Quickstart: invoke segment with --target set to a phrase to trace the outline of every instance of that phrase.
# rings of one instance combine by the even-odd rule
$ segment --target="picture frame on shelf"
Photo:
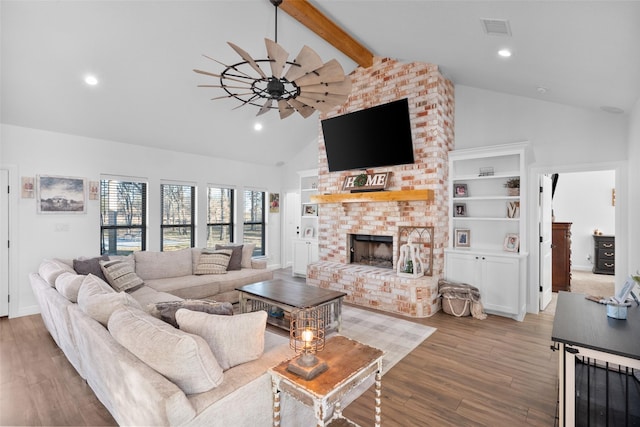
[[[468,189],[467,184],[454,184],[454,197],[468,197]]]
[[[313,227],[308,227],[304,229],[303,236],[305,238],[313,238],[314,236],[314,231]]]
[[[454,247],[461,248],[470,248],[470,229],[454,229],[454,236],[455,238],[454,243]]]
[[[306,216],[318,216],[317,205],[313,204],[308,204],[303,206],[303,215]]]
[[[464,203],[455,203],[454,206],[454,217],[466,217],[467,215],[466,204]]]
[[[520,242],[519,235],[514,233],[510,233],[505,236],[504,245],[504,250],[510,252],[519,252],[519,246]]]

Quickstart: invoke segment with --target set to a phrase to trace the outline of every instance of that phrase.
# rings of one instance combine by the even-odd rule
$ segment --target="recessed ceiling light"
[[[540,94],[546,94],[548,92],[548,88],[540,86],[539,85],[536,89],[536,91]]]
[[[505,48],[498,51],[498,55],[502,57],[507,58],[512,56],[512,52],[508,49]]]
[[[620,114],[624,113],[624,110],[620,108],[612,106],[602,106],[599,108],[603,111],[614,114]]]
[[[87,75],[84,80],[86,84],[91,85],[89,86],[94,86],[98,84],[98,79],[93,75]]]
[[[263,126],[260,122],[254,124],[254,130],[258,131],[262,130]]]

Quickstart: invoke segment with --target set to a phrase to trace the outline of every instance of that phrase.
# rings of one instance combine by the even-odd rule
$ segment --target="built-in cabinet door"
[[[294,239],[293,244],[293,261],[292,274],[294,275],[306,277],[308,264],[309,264],[318,260],[318,246],[316,241],[312,240]]]
[[[474,286],[481,290],[481,283],[479,283],[478,260],[478,256],[467,254],[452,253],[447,254],[446,263],[446,279],[457,282],[464,283]]]
[[[482,298],[485,309],[514,314],[518,313],[519,299],[519,260],[514,258],[487,256],[481,256],[483,291]]]

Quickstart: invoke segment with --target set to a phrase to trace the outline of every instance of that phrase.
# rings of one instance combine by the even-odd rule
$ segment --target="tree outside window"
[[[161,245],[162,251],[170,251],[193,247],[195,243],[195,187],[187,185],[169,184],[161,184]]]
[[[223,244],[233,242],[234,236],[233,232],[234,226],[233,222],[234,214],[234,189],[226,188],[208,187],[208,194],[207,232],[207,247],[215,247],[216,244]]]
[[[261,256],[265,255],[265,192],[248,190],[244,190],[244,204],[243,241],[246,243],[255,243],[255,248],[253,254],[255,256]]]
[[[100,181],[100,253],[111,255],[127,255],[135,251],[146,250],[146,208],[147,186],[144,182],[125,181],[107,179]]]

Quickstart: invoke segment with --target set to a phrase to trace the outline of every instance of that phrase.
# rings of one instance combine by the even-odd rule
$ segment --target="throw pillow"
[[[176,313],[176,319],[182,331],[201,336],[208,344],[221,367],[225,370],[237,365],[258,359],[264,352],[264,338],[266,326],[267,315],[266,311],[260,311],[230,316],[223,316],[180,309]]]
[[[138,288],[144,284],[143,280],[137,276],[131,263],[118,260],[110,260],[108,261],[100,261],[100,265],[107,282],[118,292],[127,291],[132,291]]]
[[[79,274],[87,275],[92,274],[97,277],[103,280],[107,280],[106,279],[102,272],[99,262],[109,260],[109,257],[107,255],[103,255],[103,256],[91,258],[79,258],[73,260],[73,269]]]
[[[78,305],[83,312],[106,327],[109,319],[113,312],[118,308],[125,305],[141,308],[138,302],[131,296],[123,292],[116,292],[105,282],[92,274],[88,274],[84,280],[78,292]]]
[[[224,249],[222,250],[216,250],[210,253],[202,253],[198,261],[198,264],[194,273],[195,275],[216,274],[222,274],[226,273],[232,252],[230,249]]]
[[[113,313],[108,323],[108,329],[116,341],[149,366],[157,371],[181,388],[185,394],[192,394],[206,392],[220,385],[223,380],[223,372],[207,344],[201,337],[178,330],[138,309],[131,307],[121,307]]]
[[[241,266],[243,268],[252,268],[252,264],[251,262],[253,255],[254,250],[256,245],[253,243],[246,244],[246,242],[243,247],[242,259]]]
[[[77,301],[79,290],[86,277],[85,275],[79,275],[74,272],[72,273],[68,272],[64,272],[57,277],[55,281],[55,287],[57,291],[71,302],[76,303]]]
[[[243,245],[222,245],[216,244],[215,248],[216,250],[225,249],[230,249],[233,251],[230,258],[229,264],[227,268],[227,271],[241,270],[242,257]],[[203,253],[208,253],[209,249],[203,249]]]
[[[74,270],[68,265],[58,260],[52,259],[45,259],[40,265],[38,271],[39,275],[50,285],[54,288],[56,279],[63,273],[66,272],[74,273]]]
[[[178,309],[183,308],[189,310],[220,315],[233,315],[233,307],[231,303],[227,302],[218,302],[202,300],[181,300],[179,301],[174,301],[162,302],[154,304],[149,304],[147,307],[147,312],[153,316],[166,322],[177,328],[179,327],[176,321],[175,314]]]

